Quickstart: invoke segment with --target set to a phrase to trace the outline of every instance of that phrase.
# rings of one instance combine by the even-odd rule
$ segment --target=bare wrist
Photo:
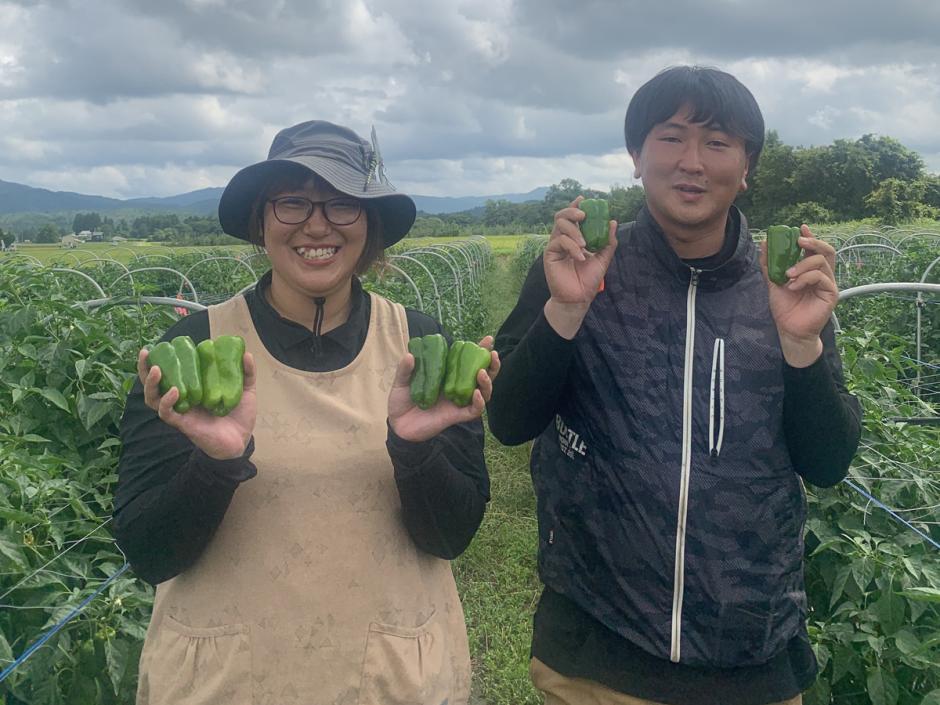
[[[785,360],[788,365],[795,368],[803,368],[808,367],[817,361],[823,352],[823,343],[819,336],[807,339],[797,339],[782,335],[780,337],[781,349]]]
[[[546,303],[544,309],[544,315],[549,324],[558,335],[568,340],[574,338],[580,328],[590,306],[590,303],[569,303],[559,302],[551,297]]]

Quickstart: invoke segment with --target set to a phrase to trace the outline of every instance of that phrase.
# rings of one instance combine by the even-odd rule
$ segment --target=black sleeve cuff
[[[809,366],[801,368],[793,367],[785,362],[783,372],[785,395],[796,394],[802,398],[806,395],[819,395],[824,392],[826,396],[837,397],[839,393],[837,388],[825,354],[821,354],[817,360]]]
[[[225,460],[220,460],[212,458],[198,448],[194,448],[188,468],[192,478],[202,483],[206,486],[221,486],[233,488],[239,484],[256,476],[257,472],[256,466],[249,460],[255,448],[253,435],[249,441],[244,452],[241,457]]]
[[[387,437],[386,446],[394,468],[395,475],[400,479],[406,479],[420,474],[423,470],[436,464],[441,451],[441,444],[434,438],[424,441],[415,442],[404,439],[397,435],[389,423],[387,421]]]

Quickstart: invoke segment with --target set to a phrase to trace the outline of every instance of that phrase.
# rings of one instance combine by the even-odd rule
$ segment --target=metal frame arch
[[[863,245],[886,244],[893,247],[894,245],[894,241],[886,235],[879,233],[874,233],[862,232],[864,233],[859,233],[852,236],[845,242],[845,247],[850,247],[858,244]],[[864,237],[876,238],[885,242],[877,243],[872,242],[870,243],[855,243],[854,241]]]
[[[184,272],[184,276],[188,277],[192,270],[208,262],[226,260],[234,261],[238,264],[247,268],[253,279],[257,280],[257,275],[255,271],[248,262],[244,261],[232,256],[216,256],[205,258],[194,263]],[[182,291],[182,285],[181,283],[180,294]]]
[[[439,243],[436,245],[431,245],[431,247],[437,247],[452,250],[457,250],[466,260],[471,282],[476,287],[476,275],[472,261],[466,250],[455,244],[447,243]]]
[[[81,258],[78,257],[74,252],[70,251],[66,251],[60,254],[66,257],[72,257],[77,265],[77,266],[81,266],[82,262]],[[54,261],[53,266],[61,265],[63,266],[67,263],[55,263]]]
[[[132,259],[137,260],[137,253],[132,249],[126,246],[114,245],[109,248],[109,251],[122,250],[130,253]]]
[[[395,255],[389,255],[386,260],[397,259],[402,259],[411,261],[415,263],[423,269],[430,279],[433,287],[436,307],[437,308],[438,320],[440,322],[442,318],[442,312],[440,304],[440,295],[435,278],[430,269],[419,260],[406,254],[399,254]]]
[[[31,264],[40,267],[45,267],[41,260],[40,260],[34,256],[24,252],[20,252],[19,250],[16,250],[3,256],[0,260],[9,262],[19,258],[25,259],[27,261]]]
[[[847,245],[836,251],[836,258],[837,264],[841,262],[844,266],[848,266],[849,260],[842,254],[849,251],[857,252],[861,250],[880,250],[884,249],[892,252],[894,256],[903,256],[903,252],[892,246],[876,243],[858,243],[860,244]],[[862,257],[856,256],[855,262],[860,262]]]
[[[403,270],[403,269],[387,261],[379,265],[383,269],[389,268],[399,273],[409,282],[416,294],[418,309],[424,312],[423,302],[420,291],[413,279]]]
[[[96,280],[86,273],[76,269],[61,267],[53,267],[48,270],[52,272],[60,272],[76,274],[84,278],[91,283],[102,297],[108,296],[104,290]]]
[[[454,288],[457,296],[456,307],[457,318],[458,322],[462,322],[462,315],[461,311],[462,305],[462,288],[458,272],[454,262],[451,258],[447,256],[447,253],[423,248],[408,249],[408,253],[433,255],[442,259],[451,271],[454,279]]]
[[[197,311],[206,310],[206,306],[197,302],[193,302],[186,300],[180,300],[170,297],[143,296],[138,298],[126,297],[110,297],[99,299],[95,299],[75,304],[76,307],[81,307],[92,310],[109,305],[138,305],[142,303],[154,305],[164,305],[183,308],[192,311]]]
[[[142,268],[131,270],[121,275],[110,284],[109,289],[113,289],[114,285],[123,278],[128,277],[136,273],[147,271],[166,271],[177,275],[181,277],[183,281],[187,284],[194,298],[193,297],[194,302],[198,302],[198,295],[190,280],[177,270],[171,268],[161,267],[145,267]]]
[[[925,303],[923,296],[924,291],[918,291],[915,303],[916,309],[916,352],[918,363],[921,361],[922,345],[922,320]],[[926,284],[927,277],[934,266],[940,263],[940,257],[937,257],[925,270],[920,280],[920,284]],[[920,390],[921,374],[920,367],[918,364],[915,382],[915,393],[920,398]]]
[[[157,253],[145,253],[147,254],[136,256],[135,261],[142,263],[146,260],[155,258],[168,261],[171,263],[175,262],[174,258],[168,255]]]

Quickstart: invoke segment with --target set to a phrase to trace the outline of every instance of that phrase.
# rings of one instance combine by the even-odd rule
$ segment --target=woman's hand
[[[578,207],[584,196],[578,196],[569,207],[558,211],[554,218],[554,226],[543,256],[545,274],[551,296],[545,307],[546,318],[558,334],[569,339],[576,333],[591,303],[599,291],[604,276],[612,260],[617,244],[616,234],[617,222],[609,221],[609,236],[608,245],[594,253],[587,252],[579,224],[586,216]]]
[[[218,417],[201,407],[195,406],[183,414],[174,411],[173,406],[179,398],[179,390],[174,386],[165,394],[161,396],[159,386],[161,371],[157,365],[148,370],[147,361],[148,352],[144,348],[138,353],[137,367],[138,375],[143,385],[145,404],[158,413],[159,418],[188,437],[193,443],[210,457],[220,460],[238,458],[244,453],[254,428],[257,408],[255,367],[252,354],[246,352],[243,358],[244,380],[243,395],[237,407],[225,417]]]
[[[829,244],[816,238],[806,225],[802,225],[799,244],[806,255],[787,271],[788,282],[780,286],[769,281],[767,267],[767,242],[762,243],[760,258],[761,267],[768,284],[770,309],[778,331],[784,356],[788,364],[794,367],[806,367],[815,362],[822,353],[821,332],[830,319],[838,300],[838,290],[835,279],[835,249]]]
[[[410,381],[415,363],[414,356],[408,352],[399,362],[388,402],[388,421],[395,434],[406,440],[416,442],[428,440],[450,426],[479,418],[492,394],[492,383],[500,370],[499,354],[492,350],[493,336],[486,336],[478,345],[491,351],[490,367],[477,373],[477,387],[474,391],[470,405],[459,407],[441,395],[436,403],[427,410],[420,409],[412,400],[410,393]]]

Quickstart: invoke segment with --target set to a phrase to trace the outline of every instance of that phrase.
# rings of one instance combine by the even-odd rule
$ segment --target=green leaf
[[[70,412],[68,401],[60,391],[54,388],[45,388],[40,390],[40,394],[49,401],[59,408],[67,412]]]
[[[7,506],[0,506],[0,519],[4,519],[12,522],[27,523],[35,521],[36,517],[29,513]]]
[[[856,651],[852,648],[847,646],[841,646],[836,649],[832,659],[833,667],[832,684],[838,683],[847,673],[851,673],[858,658]]]
[[[818,643],[813,646],[820,672],[824,671],[830,659],[830,651],[828,647]]]
[[[924,699],[920,703],[920,705],[940,705],[940,689],[936,689],[927,694]]]
[[[19,437],[21,440],[32,443],[49,443],[50,440],[36,434],[26,434]]]
[[[75,368],[78,379],[81,380],[83,379],[88,362],[87,358],[81,358],[75,362]]]
[[[2,631],[0,631],[0,663],[4,667],[16,659],[15,658],[12,649]]]
[[[896,705],[899,697],[899,690],[897,682],[894,676],[888,672],[884,671],[879,667],[875,667],[869,674],[867,680],[868,691],[869,697],[873,705]]]
[[[890,636],[903,626],[905,614],[905,603],[899,594],[888,588],[883,594],[881,598],[872,605],[872,610],[879,620],[883,633]]]
[[[119,695],[121,683],[128,665],[128,644],[124,640],[110,639],[104,643],[105,653],[109,676],[114,689],[115,695]]]
[[[928,587],[914,587],[901,591],[901,594],[911,599],[915,600],[940,603],[940,590]]]
[[[916,653],[921,646],[921,642],[911,629],[906,628],[898,631],[894,634],[895,646],[902,654],[910,656]]]
[[[851,564],[848,564],[841,567],[834,578],[831,597],[829,606],[830,610],[835,606],[842,596],[845,584],[852,568]]]
[[[77,403],[77,410],[79,418],[84,426],[86,430],[90,430],[94,425],[98,421],[109,413],[112,408],[110,403],[95,400],[80,394]]]
[[[22,549],[22,544],[12,539],[8,533],[0,534],[0,553],[11,561],[18,569],[26,569],[28,564]]]
[[[852,575],[858,588],[864,593],[868,592],[868,587],[874,577],[875,571],[875,567],[870,558],[866,556],[860,560],[855,561],[852,565],[851,569]]]

